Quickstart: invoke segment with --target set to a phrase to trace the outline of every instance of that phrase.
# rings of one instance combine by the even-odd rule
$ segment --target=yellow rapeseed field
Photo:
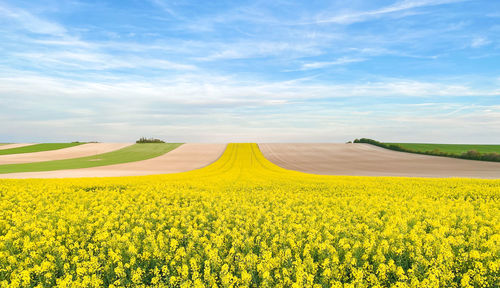
[[[285,170],[274,165],[264,158],[255,144],[230,144],[222,157],[209,167],[190,172],[158,176],[88,179],[0,180],[0,287],[337,287],[500,287],[500,180],[320,176]]]

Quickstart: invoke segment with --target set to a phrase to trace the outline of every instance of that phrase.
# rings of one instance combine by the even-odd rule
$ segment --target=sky
[[[500,1],[456,0],[250,1],[124,0],[116,1],[0,0],[0,142],[53,142],[76,141],[129,142],[143,136],[159,138],[171,142],[343,142],[363,137],[392,142],[465,143],[500,144]]]

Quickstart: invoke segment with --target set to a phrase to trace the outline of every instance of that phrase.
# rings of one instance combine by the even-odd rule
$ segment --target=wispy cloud
[[[332,66],[342,65],[351,63],[362,62],[366,60],[367,59],[360,58],[356,58],[342,57],[333,61],[313,62],[308,63],[304,63],[301,68],[301,70],[317,69]]]
[[[10,76],[6,73],[0,76],[0,95],[19,95],[15,98],[4,98],[3,101],[16,101],[22,99],[58,99],[62,97],[69,99],[76,98],[101,99],[101,101],[121,99],[144,101],[144,105],[152,104],[158,101],[166,103],[187,104],[200,103],[211,106],[224,105],[228,103],[238,106],[252,105],[265,106],[272,104],[289,103],[318,99],[380,98],[408,97],[417,98],[442,97],[467,97],[471,96],[492,97],[500,97],[500,92],[494,87],[487,89],[479,89],[470,85],[440,82],[425,82],[406,79],[386,79],[382,81],[362,83],[317,83],[308,78],[283,81],[241,81],[230,76],[214,76],[203,74],[189,74],[167,78],[161,78],[148,80],[120,79],[102,81],[86,80],[65,80],[58,78],[39,75],[34,73],[17,76]],[[128,101],[123,105],[130,105]]]
[[[456,135],[468,135],[483,142],[500,141],[488,132],[499,126],[498,101],[500,94],[497,70],[493,64],[498,54],[498,24],[483,17],[494,17],[495,5],[486,0],[388,0],[386,6],[367,0],[349,4],[332,1],[309,2],[299,1],[214,2],[203,6],[192,0],[171,1],[154,0],[138,5],[113,1],[102,3],[90,2],[80,5],[59,4],[48,8],[37,2],[0,1],[0,122],[10,125],[0,125],[0,141],[62,140],[70,134],[73,141],[79,135],[102,141],[135,140],[123,135],[147,133],[159,137],[177,135],[177,141],[302,140],[308,134],[307,141],[341,141],[364,136],[386,139],[412,129],[414,140],[424,140],[427,132],[451,139]],[[478,136],[467,131],[484,131]]]
[[[349,12],[328,17],[321,18],[317,19],[313,22],[307,24],[321,24],[325,23],[348,24],[367,21],[375,18],[393,14],[394,13],[407,11],[412,9],[439,5],[448,4],[467,1],[468,0],[405,0],[403,1],[399,1],[391,5],[383,7],[378,9],[366,11],[358,12]]]
[[[194,70],[197,68],[195,65],[183,64],[156,58],[148,58],[126,55],[119,56],[99,53],[95,53],[83,51],[75,51],[71,52],[59,51],[61,52],[31,53],[14,53],[14,54],[39,66],[44,66],[59,70],[62,68],[74,68],[86,70],[98,70],[144,68],[151,68],[165,70]]]
[[[176,19],[183,19],[175,10],[169,2],[162,0],[150,0],[151,3],[156,6],[160,8],[172,17]]]
[[[57,23],[44,19],[33,14],[25,10],[8,6],[4,4],[0,3],[0,15],[15,22],[18,27],[21,27],[33,33],[42,34],[47,34],[55,36],[62,36],[66,34],[66,29],[62,26]]]
[[[483,37],[475,37],[471,42],[470,46],[473,48],[478,48],[487,45],[491,43],[487,38]]]
[[[206,56],[194,58],[197,60],[204,61],[209,61],[233,59],[241,59],[262,57],[279,56],[284,58],[295,55],[295,57],[300,57],[316,55],[321,52],[315,43],[294,43],[283,41],[250,41],[246,40],[235,43],[223,43],[219,42],[213,43],[212,47],[209,45],[208,49],[213,50]]]

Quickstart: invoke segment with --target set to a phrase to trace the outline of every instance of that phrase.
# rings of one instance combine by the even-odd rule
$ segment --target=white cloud
[[[171,79],[153,79],[146,81],[123,79],[112,81],[86,81],[68,80],[25,73],[21,75],[13,71],[0,73],[0,121],[9,124],[0,127],[1,141],[66,141],[85,140],[110,141],[131,141],[140,136],[152,135],[174,141],[203,141],[210,142],[243,141],[347,141],[353,138],[374,135],[383,140],[393,137],[400,131],[412,128],[412,137],[402,137],[396,140],[429,141],[430,129],[437,132],[442,129],[439,137],[460,140],[454,133],[460,133],[462,138],[473,132],[490,130],[500,123],[498,106],[469,106],[459,102],[448,104],[440,103],[438,95],[450,100],[457,96],[500,96],[500,91],[476,89],[467,85],[394,79],[377,82],[353,84],[316,84],[307,79],[277,82],[242,82],[230,77],[193,74],[175,77]],[[409,96],[417,102],[422,99],[421,105],[398,105],[398,96],[408,101]],[[500,141],[487,137],[470,138],[477,142]],[[468,127],[465,131],[457,126]]]
[[[500,91],[493,89],[479,89],[463,84],[452,84],[436,82],[426,82],[404,79],[388,79],[376,82],[336,84],[315,83],[309,78],[285,81],[272,82],[254,81],[241,81],[229,76],[211,76],[207,74],[189,74],[173,76],[169,78],[157,78],[146,81],[123,77],[116,80],[101,81],[97,80],[73,80],[43,76],[32,73],[7,71],[0,75],[0,95],[4,100],[16,95],[20,100],[24,97],[44,97],[48,99],[55,97],[110,100],[115,101],[119,99],[125,100],[136,99],[147,101],[161,101],[167,103],[185,104],[200,103],[211,105],[217,105],[226,103],[260,105],[266,106],[272,103],[286,103],[300,100],[359,97],[415,97],[415,98],[440,96],[447,97],[474,96],[500,96]]]

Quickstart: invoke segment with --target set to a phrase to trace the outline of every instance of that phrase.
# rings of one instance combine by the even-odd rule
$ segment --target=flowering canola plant
[[[499,287],[500,271],[500,180],[326,176],[314,175],[282,169],[265,159],[255,144],[230,144],[219,160],[204,168],[184,173],[138,177],[60,179],[0,180],[0,287],[433,287]]]

